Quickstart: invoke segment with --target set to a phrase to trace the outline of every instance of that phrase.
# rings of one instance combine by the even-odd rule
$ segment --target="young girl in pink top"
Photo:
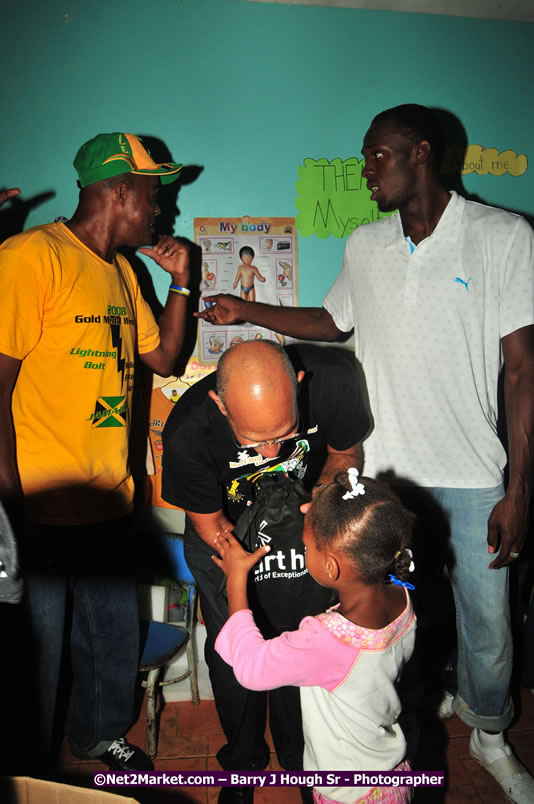
[[[406,742],[397,721],[401,708],[395,685],[403,665],[412,654],[415,635],[415,617],[405,582],[413,566],[409,548],[412,518],[388,488],[352,469],[337,476],[334,482],[317,491],[305,517],[303,536],[308,570],[319,584],[337,590],[340,603],[317,617],[304,617],[297,631],[287,632],[273,639],[264,640],[247,605],[247,573],[270,549],[266,545],[250,555],[228,531],[217,536],[215,562],[226,574],[230,617],[217,638],[216,648],[225,661],[232,665],[238,681],[252,690],[267,690],[287,685],[300,686],[304,737],[304,771],[377,771],[410,770],[405,758]],[[410,787],[314,787],[314,801],[321,804],[365,802],[409,802]]]

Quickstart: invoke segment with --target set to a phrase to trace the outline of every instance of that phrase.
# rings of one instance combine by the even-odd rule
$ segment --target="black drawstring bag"
[[[253,552],[261,546],[267,544],[271,547],[270,552],[250,571],[248,589],[249,599],[256,621],[264,636],[275,635],[287,630],[296,630],[304,616],[319,614],[338,601],[334,591],[321,586],[313,579],[306,568],[304,547],[302,537],[304,515],[300,512],[300,506],[309,500],[309,494],[299,480],[291,478],[282,472],[274,472],[260,475],[252,484],[247,496],[253,500],[239,518],[233,530],[234,534],[248,551]]]

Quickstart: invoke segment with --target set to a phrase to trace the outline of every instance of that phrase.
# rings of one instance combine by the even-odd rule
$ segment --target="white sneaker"
[[[453,702],[455,696],[446,690],[444,690],[436,712],[437,716],[440,720],[444,720],[449,719],[455,714],[453,707]]]
[[[511,747],[504,739],[503,733],[493,735],[482,732],[478,729],[474,729],[471,735],[469,748],[471,756],[489,773],[493,776],[501,787],[506,798],[515,804],[532,804],[534,800],[534,779],[529,772],[514,755]]]

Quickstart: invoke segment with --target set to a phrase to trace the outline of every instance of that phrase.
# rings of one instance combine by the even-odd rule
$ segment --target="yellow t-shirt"
[[[159,330],[148,305],[143,299],[134,272],[126,259],[117,253],[112,264],[105,262],[78,240],[62,222],[36,227],[7,240],[0,248],[0,352],[23,361],[13,394],[12,407],[16,436],[18,466],[29,519],[49,524],[77,524],[103,521],[121,516],[132,509],[133,487],[127,460],[135,352],[148,353],[159,345]]]

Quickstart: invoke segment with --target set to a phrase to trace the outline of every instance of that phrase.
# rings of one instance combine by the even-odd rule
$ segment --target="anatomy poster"
[[[227,293],[235,295],[248,302],[256,301],[283,306],[294,306],[298,305],[297,278],[297,238],[294,218],[244,218],[197,218],[194,222],[195,241],[202,248],[202,263],[200,309],[205,309],[211,295],[218,293]],[[284,345],[294,341],[264,328],[246,323],[224,327],[215,327],[203,320],[199,320],[199,358],[201,362],[216,363],[223,352],[231,345],[253,339],[270,339]]]

